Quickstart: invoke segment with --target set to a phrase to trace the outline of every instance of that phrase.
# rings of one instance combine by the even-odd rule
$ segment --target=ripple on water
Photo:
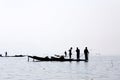
[[[95,58],[97,57],[92,57],[92,58],[88,63],[82,62],[70,62],[72,63],[66,62],[27,62],[27,58],[0,58],[0,80],[33,80],[119,80],[120,76],[120,58],[110,57],[101,57]]]

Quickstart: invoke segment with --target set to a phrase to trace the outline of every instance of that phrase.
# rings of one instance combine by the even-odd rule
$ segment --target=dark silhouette
[[[67,57],[67,52],[65,50],[64,55],[65,53],[65,57]]]
[[[60,56],[60,59],[63,60],[64,60],[64,56]]]
[[[72,46],[69,50],[69,57],[71,60],[72,50]]]
[[[2,57],[2,54],[0,54],[0,57]]]
[[[88,61],[88,56],[89,52],[87,48],[88,47],[85,47],[84,52],[85,57],[85,61]]]
[[[77,56],[76,54],[77,59],[80,59],[80,50],[77,46],[76,50]]]
[[[89,62],[88,61],[88,56],[89,50],[88,52],[87,46],[84,51],[85,57],[85,59],[80,59],[80,50],[77,46],[76,51],[77,55],[76,53],[77,57],[77,59],[71,58],[72,56],[72,47],[70,47],[69,51],[68,49],[69,53],[68,52],[69,59],[66,59],[65,56],[67,56],[67,52],[65,50],[64,54],[66,55],[56,55],[55,53],[55,56],[51,56],[51,58],[47,57],[49,56],[44,57],[34,56],[28,56],[28,62],[30,57],[31,58],[34,60],[35,59],[37,61],[62,61],[60,62],[67,61],[71,61],[69,62],[74,61],[78,61],[76,62],[81,61]]]
[[[7,52],[5,52],[5,57],[7,57]]]
[[[25,57],[25,55],[15,55],[12,57]]]
[[[71,61],[69,62],[74,61],[78,61],[76,62],[81,61],[86,61],[83,59],[65,59],[64,56],[57,57],[51,56],[51,58],[42,57],[36,56],[28,56],[28,62],[30,57],[31,58],[34,60],[39,61]]]
[[[29,55],[28,57],[28,63],[29,61]]]

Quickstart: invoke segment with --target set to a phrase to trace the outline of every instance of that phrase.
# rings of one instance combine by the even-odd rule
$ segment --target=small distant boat
[[[0,57],[25,57],[27,55],[20,55],[8,56],[4,56],[0,55]]]
[[[83,59],[66,59],[62,57],[59,58],[55,57],[47,58],[49,57],[44,57],[32,56],[28,56],[28,58],[30,58],[40,61],[82,61],[89,62],[87,60]],[[28,61],[29,61],[29,60],[28,59]]]
[[[14,55],[16,56],[12,56],[15,57],[25,57],[25,55]]]

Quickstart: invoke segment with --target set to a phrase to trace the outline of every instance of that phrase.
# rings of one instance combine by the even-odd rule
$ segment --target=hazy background
[[[103,55],[119,55],[120,51],[120,33],[119,35],[120,27],[120,0],[0,0],[0,54],[4,54],[5,51],[8,51],[8,54],[25,54],[38,55],[45,54],[43,55],[52,54],[60,54],[64,52],[66,49],[68,52],[69,47],[74,47],[73,49],[75,50],[77,46],[81,49],[81,53],[86,45],[90,51],[92,55],[96,53]]]

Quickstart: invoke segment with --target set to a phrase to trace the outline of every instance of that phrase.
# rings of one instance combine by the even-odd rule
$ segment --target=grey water
[[[14,57],[0,57],[0,80],[119,80],[120,78],[120,56],[110,56],[112,57],[104,56],[91,56],[89,62],[55,62],[32,62],[32,59],[29,63],[27,60],[27,57],[18,57],[20,58]]]

